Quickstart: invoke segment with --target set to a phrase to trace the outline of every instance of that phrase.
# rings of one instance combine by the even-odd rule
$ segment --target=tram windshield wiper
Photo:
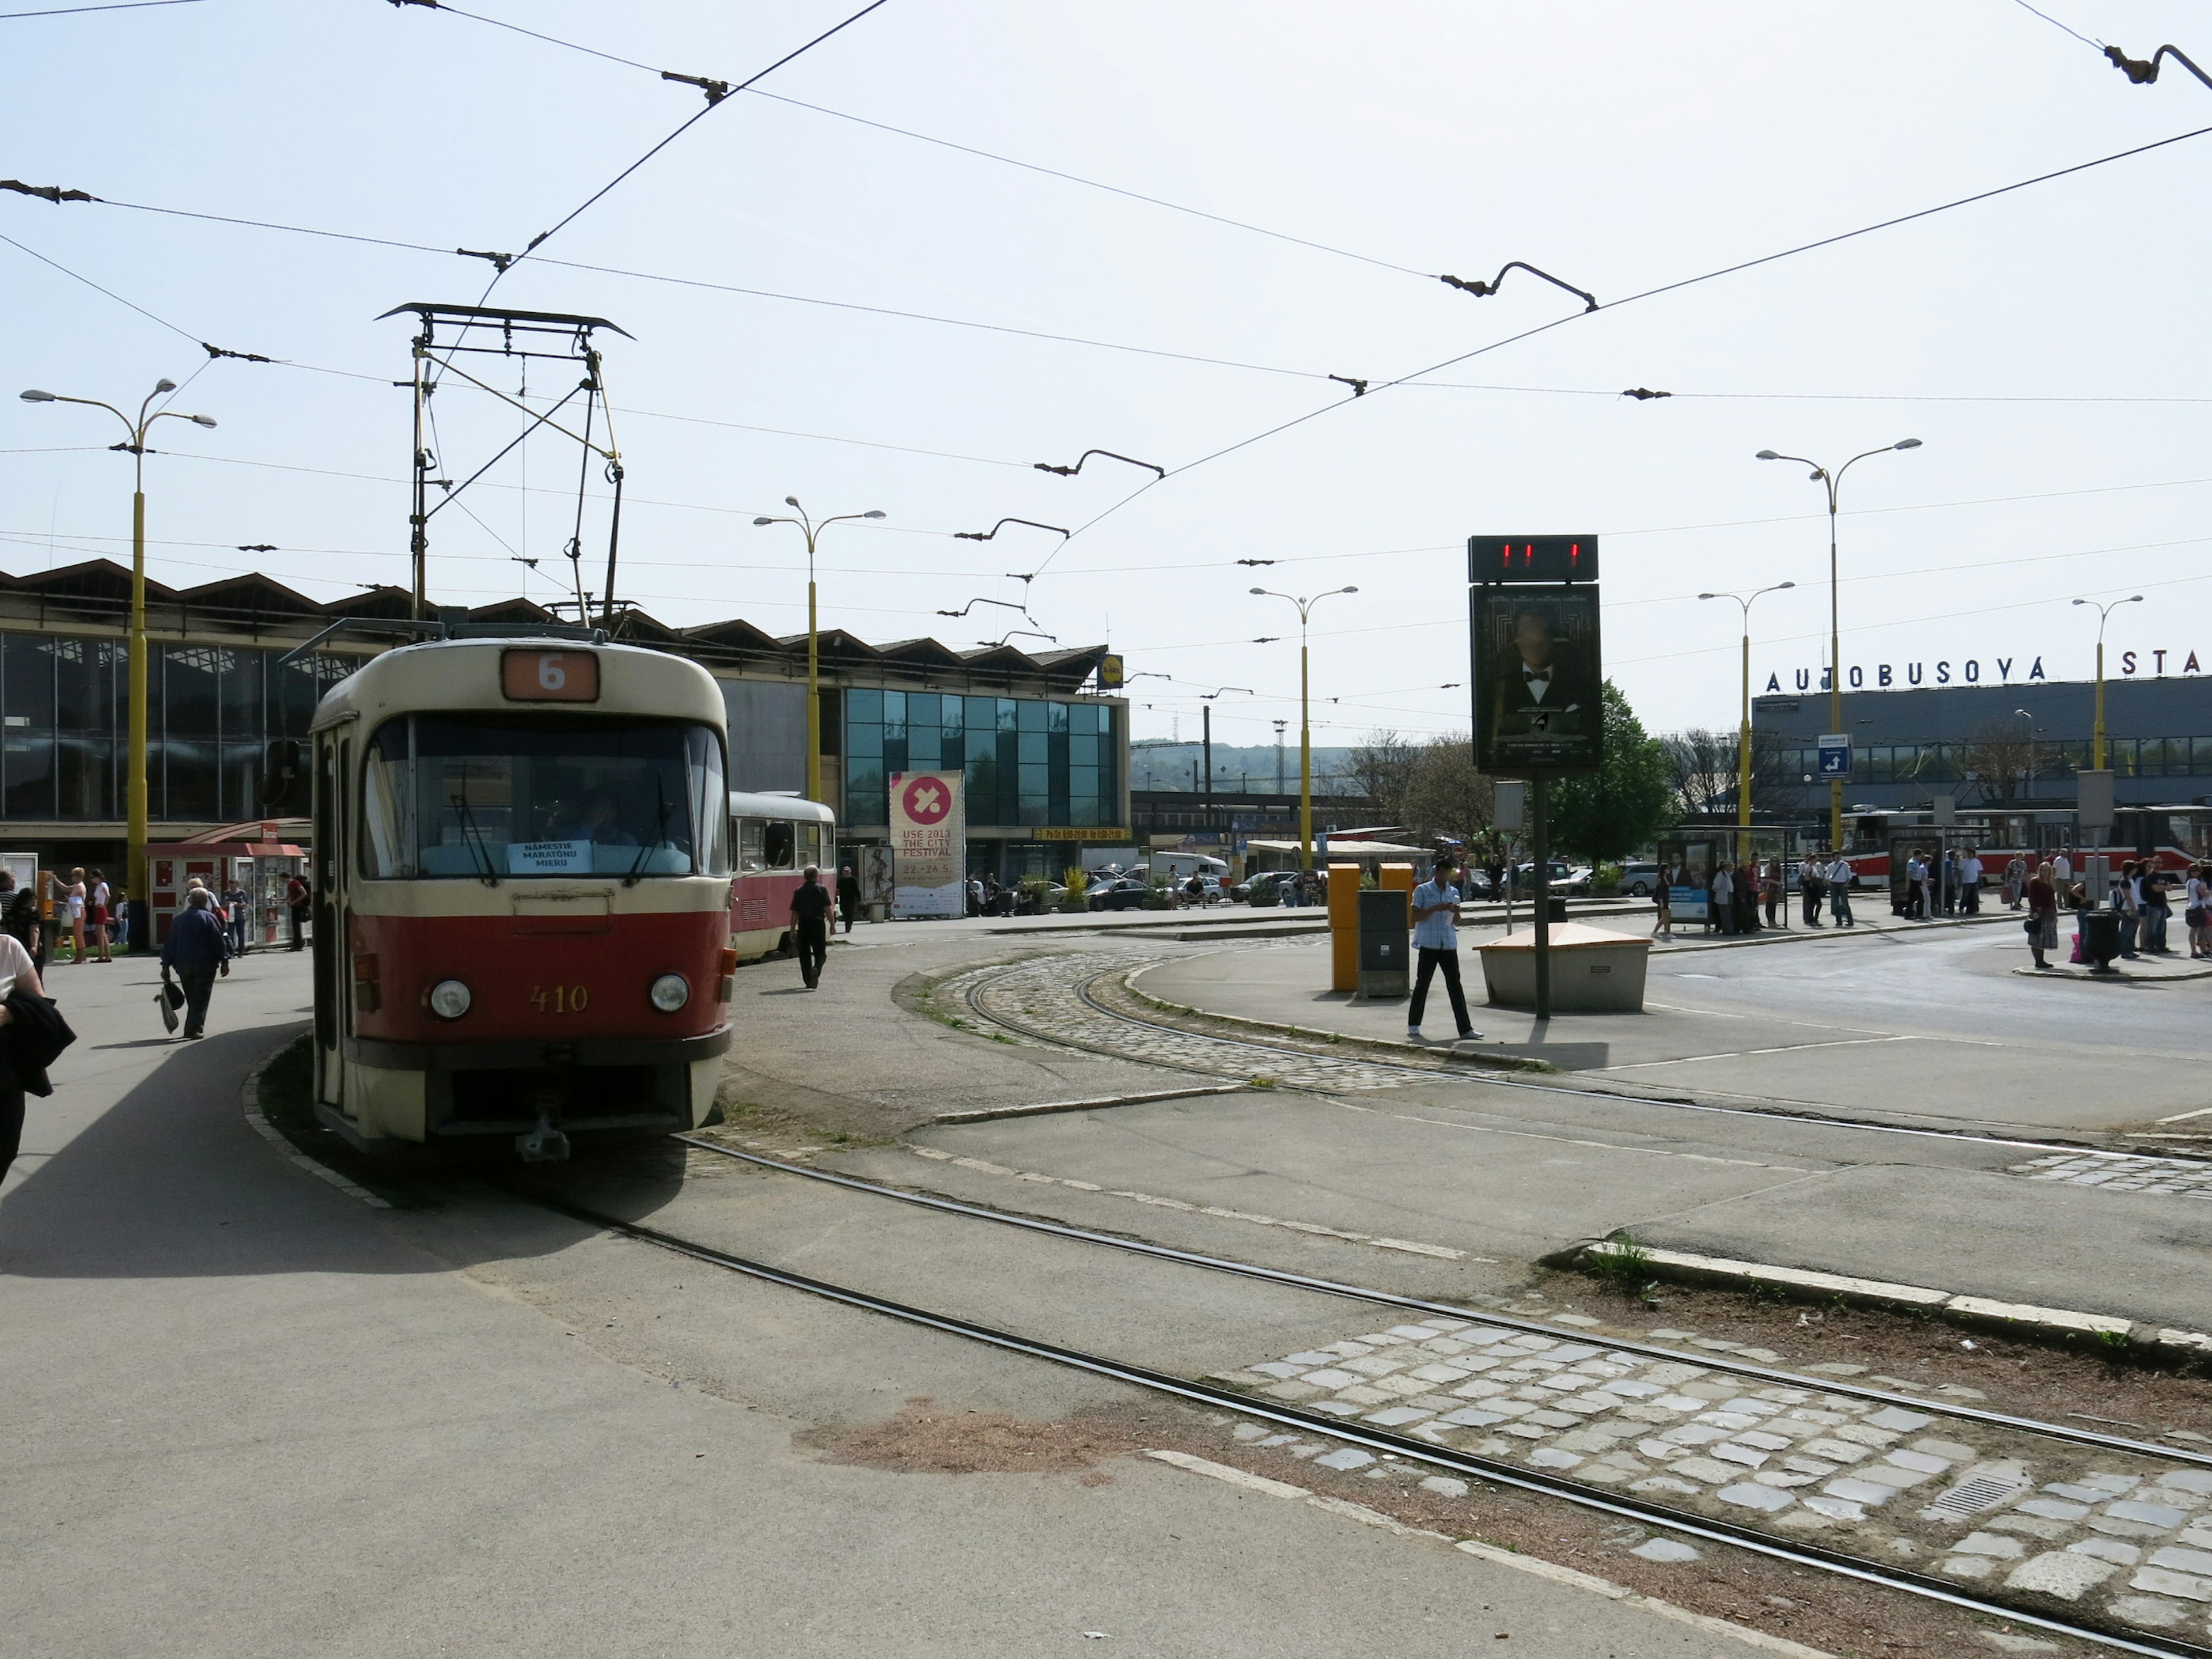
[[[655,775],[657,805],[655,824],[650,838],[641,844],[638,854],[623,881],[624,887],[634,886],[641,878],[644,864],[652,853],[662,844],[672,809],[665,794],[664,781],[657,771]]]
[[[449,797],[465,845],[475,855],[482,868],[481,878],[487,887],[495,888],[499,884],[498,876],[487,842],[475,820],[468,800],[464,772],[460,787]]]

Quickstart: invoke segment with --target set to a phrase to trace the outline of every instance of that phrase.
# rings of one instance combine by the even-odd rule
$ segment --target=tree
[[[1404,818],[1419,752],[1416,746],[1393,729],[1372,730],[1363,743],[1351,749],[1346,761],[1346,775],[1359,792],[1376,802],[1384,816],[1395,823]]]
[[[1737,779],[1738,753],[1736,736],[1703,728],[1692,728],[1660,738],[1667,759],[1671,784],[1684,815],[1722,817],[1732,808]]]
[[[1471,739],[1466,736],[1437,737],[1414,751],[1401,811],[1392,817],[1432,836],[1458,841],[1471,848],[1489,829],[1494,818],[1494,781],[1475,768]]]
[[[1603,763],[1598,773],[1569,775],[1550,787],[1548,814],[1553,848],[1594,862],[1617,862],[1648,845],[1671,817],[1675,793],[1674,770],[1664,745],[1647,734],[1626,699],[1608,678],[1603,688]]]
[[[2029,722],[1992,720],[1981,725],[1972,733],[1960,757],[1959,768],[1961,780],[1975,784],[1984,802],[2007,801],[2022,793],[2022,782],[2030,783],[2042,766]]]

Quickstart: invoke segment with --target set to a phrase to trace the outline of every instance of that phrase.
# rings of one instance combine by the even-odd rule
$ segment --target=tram
[[[728,798],[735,851],[731,899],[731,943],[740,960],[752,960],[792,948],[789,903],[807,866],[817,866],[823,884],[835,891],[836,822],[833,811],[825,805],[791,795],[732,792]]]
[[[2080,845],[2075,812],[2071,809],[2036,811],[1996,809],[1958,813],[1953,824],[1938,827],[1927,810],[1852,814],[1845,858],[1854,871],[1856,884],[1880,887],[1892,884],[1893,848],[1918,846],[1933,853],[1949,847],[1973,847],[1983,862],[1985,883],[1995,884],[2009,860],[2017,854],[2033,863],[2063,850],[2078,864],[2085,855],[2106,855],[2116,870],[2123,860],[2140,860],[2170,873],[2180,873],[2212,857],[2212,805],[2178,804],[2117,807],[2109,835],[2098,846]]]
[[[546,637],[503,635],[403,645],[374,658],[325,694],[313,718],[314,1092],[320,1119],[357,1146],[509,1136],[526,1161],[566,1158],[573,1133],[673,1133],[711,1121],[720,1060],[729,1045],[731,861],[724,703],[713,678],[694,663],[574,629]]]

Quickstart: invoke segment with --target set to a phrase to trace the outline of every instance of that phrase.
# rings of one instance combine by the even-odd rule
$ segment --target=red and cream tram
[[[733,792],[728,797],[735,852],[731,896],[731,943],[742,960],[752,960],[790,947],[790,899],[808,866],[817,866],[823,884],[836,890],[836,820],[830,807],[791,795]]]
[[[527,1159],[564,1157],[574,1131],[676,1132],[709,1121],[729,1031],[731,866],[723,701],[711,676],[682,658],[582,637],[444,640],[398,647],[375,658],[325,696],[313,721],[316,1103],[324,1121],[357,1144],[508,1135]]]

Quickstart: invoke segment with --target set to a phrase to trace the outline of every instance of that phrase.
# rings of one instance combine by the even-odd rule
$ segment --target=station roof
[[[1000,691],[1019,684],[1069,696],[1085,685],[1109,652],[1105,644],[1029,653],[1007,644],[960,650],[929,636],[872,644],[842,629],[827,629],[817,634],[819,661],[838,675],[952,691]],[[215,631],[303,638],[341,617],[397,622],[412,615],[411,595],[405,588],[383,584],[328,603],[318,603],[265,574],[246,573],[182,589],[148,580],[149,623],[158,636]],[[33,619],[42,630],[64,630],[73,622],[115,628],[128,617],[131,577],[127,566],[103,557],[19,577],[0,571],[0,617]],[[805,671],[806,635],[776,636],[739,617],[678,629],[634,606],[620,609],[611,632],[618,641],[689,657],[711,669],[770,670],[780,678]],[[466,621],[550,623],[562,619],[526,598],[515,597],[467,609]],[[358,642],[389,645],[389,635],[363,634]]]

